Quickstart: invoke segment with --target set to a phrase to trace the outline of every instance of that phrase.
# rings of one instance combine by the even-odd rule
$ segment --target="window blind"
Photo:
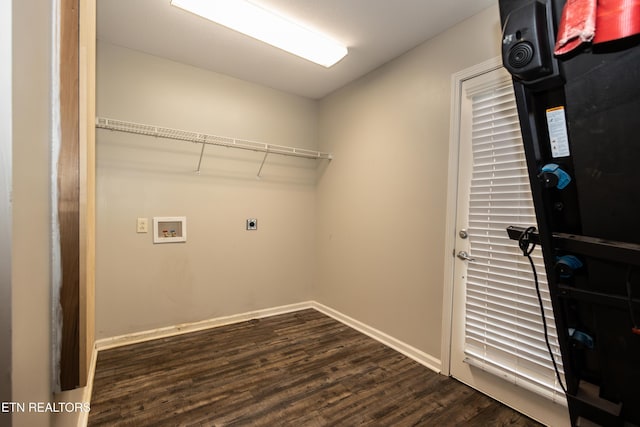
[[[505,230],[508,225],[527,227],[536,224],[512,83],[508,80],[472,95],[472,134],[473,169],[470,189],[469,230],[470,254],[476,260],[468,263],[465,310],[465,362],[495,374],[517,385],[556,401],[567,403],[560,387],[545,343],[541,315],[530,264],[522,254],[516,242],[509,239]],[[538,274],[551,346],[562,374],[562,364],[542,255],[538,246],[532,254]]]

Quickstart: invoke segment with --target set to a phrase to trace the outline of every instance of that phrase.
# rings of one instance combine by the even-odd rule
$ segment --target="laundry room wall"
[[[316,300],[387,334],[425,353],[435,367],[441,356],[444,272],[445,248],[445,219],[454,213],[446,211],[452,74],[498,56],[500,52],[500,30],[498,9],[496,5],[451,28],[322,100],[320,106],[320,148],[334,152],[335,158],[318,179],[318,282],[313,296]]]
[[[264,153],[212,146],[205,147],[200,174],[195,174],[202,145],[100,129],[97,133],[97,195],[96,336],[101,338],[224,316],[303,301],[309,299],[315,271],[315,185],[318,160],[268,155],[259,180],[257,175]],[[99,41],[97,51],[97,116],[274,144],[313,149],[317,146],[317,102],[186,65]],[[187,216],[187,241],[182,243],[153,244],[153,217]],[[149,233],[136,233],[137,218],[148,218]],[[258,219],[258,230],[246,231],[245,225],[248,218]]]

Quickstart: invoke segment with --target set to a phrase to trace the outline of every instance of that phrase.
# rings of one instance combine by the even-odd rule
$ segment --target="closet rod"
[[[96,122],[97,128],[151,136],[170,139],[186,141],[201,144],[214,145],[260,152],[313,159],[332,159],[332,154],[328,153],[293,147],[284,146],[226,137],[205,134],[189,131],[174,129],[107,118],[97,117]]]

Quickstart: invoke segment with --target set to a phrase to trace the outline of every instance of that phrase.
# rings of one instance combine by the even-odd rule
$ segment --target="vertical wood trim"
[[[95,95],[96,29],[96,0],[80,0],[79,67],[79,121],[80,131],[79,135],[80,185],[80,279],[79,296],[80,352],[79,356],[80,386],[87,385],[95,341],[95,115]]]
[[[62,309],[62,335],[60,365],[60,382],[62,390],[70,390],[79,384],[79,222],[79,163],[78,80],[78,0],[61,0],[60,93],[61,143],[58,161],[58,205],[62,275],[60,302]]]

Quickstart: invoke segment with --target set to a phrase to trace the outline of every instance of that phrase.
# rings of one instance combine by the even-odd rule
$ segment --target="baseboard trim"
[[[204,330],[212,328],[241,322],[261,318],[312,308],[312,301],[298,303],[258,310],[196,322],[186,323],[128,334],[112,337],[97,340],[95,346],[98,351],[167,337]]]
[[[389,335],[342,313],[329,307],[315,301],[311,301],[311,307],[336,320],[376,340],[406,356],[437,373],[441,373],[441,361],[434,357],[412,346]]]
[[[92,394],[98,351],[95,344],[92,351],[88,374],[87,377],[87,383],[83,390],[83,394],[82,403],[90,403]],[[88,423],[89,412],[81,412],[77,423],[77,427],[86,427]]]
[[[188,333],[231,324],[288,313],[311,308],[316,310],[370,337],[395,350],[437,373],[441,372],[441,360],[434,357],[406,343],[336,310],[315,301],[307,301],[299,303],[281,306],[195,322],[182,324],[97,340],[95,345],[94,354],[99,351],[131,344]],[[94,356],[92,356],[92,369],[95,370],[95,363]],[[89,373],[92,382],[93,371]]]

